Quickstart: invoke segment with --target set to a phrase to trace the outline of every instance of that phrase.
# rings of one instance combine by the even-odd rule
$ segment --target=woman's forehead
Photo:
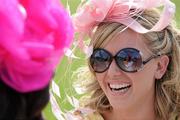
[[[129,29],[125,30],[124,32],[120,33],[113,39],[108,42],[107,43],[103,48],[107,50],[113,54],[114,56],[120,49],[127,48],[135,48],[142,52],[142,53],[144,56],[148,56],[150,53],[150,52],[146,44],[145,43],[145,39],[142,34],[137,33],[131,30],[127,30]]]
[[[106,46],[103,47],[108,50],[117,53],[115,52],[119,51],[119,49],[130,47],[132,48],[136,48],[142,50],[140,49],[144,49],[145,44],[143,40],[144,39],[141,34],[135,32],[129,29],[126,30],[116,35],[117,36],[107,43]]]

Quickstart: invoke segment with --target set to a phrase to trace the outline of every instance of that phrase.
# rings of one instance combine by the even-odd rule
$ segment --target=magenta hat
[[[73,30],[71,21],[70,17],[58,1],[60,0],[0,0],[0,77],[3,82],[15,90],[22,93],[34,91],[42,89],[48,85],[53,76],[56,67],[60,61],[61,56],[64,54],[64,49],[70,47],[72,41],[73,35]]]

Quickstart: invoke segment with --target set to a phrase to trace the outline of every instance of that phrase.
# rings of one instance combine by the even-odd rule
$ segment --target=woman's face
[[[141,107],[142,103],[145,107],[146,103],[148,105],[152,105],[152,107],[154,103],[155,89],[155,72],[157,68],[157,63],[156,59],[152,59],[147,63],[144,66],[140,71],[132,73],[125,72],[120,69],[117,65],[114,59],[113,60],[109,67],[105,72],[99,73],[95,73],[97,79],[101,87],[108,99],[110,103],[113,108],[122,110],[135,108],[140,107]],[[144,38],[139,34],[128,29],[121,33],[114,39],[105,46],[104,49],[108,51],[114,56],[115,56],[118,51],[124,48],[134,48],[138,50],[142,53],[142,57],[143,61],[152,56],[152,54],[147,48],[143,41]]]

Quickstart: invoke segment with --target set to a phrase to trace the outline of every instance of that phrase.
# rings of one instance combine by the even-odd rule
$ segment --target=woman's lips
[[[127,83],[108,83],[108,86],[112,94],[117,95],[117,94],[120,95],[124,94],[131,88],[131,84]]]

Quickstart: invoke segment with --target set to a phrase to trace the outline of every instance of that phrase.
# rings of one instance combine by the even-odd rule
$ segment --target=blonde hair
[[[152,53],[156,54],[167,55],[170,60],[167,70],[164,76],[160,80],[156,80],[155,87],[155,110],[157,117],[163,120],[167,120],[176,119],[172,117],[180,115],[180,35],[173,25],[170,25],[161,31],[157,32],[151,32],[141,35],[146,38],[145,43],[148,44],[148,48]],[[85,86],[87,95],[84,100],[86,101],[84,105],[96,110],[101,113],[103,111],[112,109],[107,98],[98,83],[95,79],[95,75],[92,69],[89,64],[89,68],[91,72],[86,68],[81,69],[79,77],[77,78],[81,81],[85,80],[87,84],[83,84],[83,88]],[[119,23],[113,22],[103,22],[99,25],[98,25],[96,30],[92,36],[91,40],[91,44],[95,48],[102,47],[109,43],[119,32],[121,32],[126,26]],[[145,11],[141,14],[134,16],[140,24],[146,28],[150,29],[159,19],[159,13],[154,9],[149,11]]]

